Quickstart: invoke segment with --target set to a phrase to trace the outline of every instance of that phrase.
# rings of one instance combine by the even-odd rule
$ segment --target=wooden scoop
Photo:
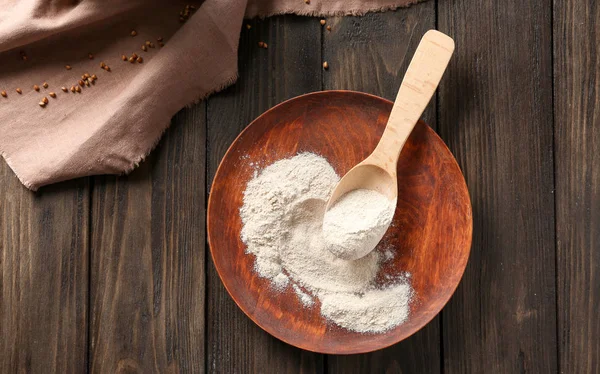
[[[356,189],[366,189],[378,191],[392,200],[396,199],[398,194],[397,183],[397,163],[399,156],[406,141],[437,88],[454,50],[454,41],[448,36],[436,30],[427,31],[419,44],[402,82],[385,129],[379,142],[372,154],[360,163],[352,168],[340,181],[335,188],[327,204],[327,209],[331,208],[336,201],[345,194]]]

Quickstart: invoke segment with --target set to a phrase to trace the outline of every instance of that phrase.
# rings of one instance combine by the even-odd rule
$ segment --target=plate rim
[[[461,173],[462,177],[462,187],[466,193],[470,215],[470,219],[468,223],[468,247],[466,259],[464,265],[460,271],[460,276],[459,280],[453,288],[447,299],[443,301],[442,306],[438,312],[409,334],[389,344],[384,344],[374,349],[360,349],[344,352],[311,349],[311,347],[291,342],[277,335],[265,327],[255,319],[252,314],[239,304],[238,300],[233,296],[228,284],[224,281],[220,267],[215,260],[213,249],[211,242],[211,228],[210,219],[213,202],[212,187],[219,176],[224,161],[230,154],[234,146],[243,135],[258,121],[268,113],[292,101],[303,99],[310,96],[317,96],[332,93],[338,93],[362,96],[382,101],[393,106],[393,102],[379,96],[363,92],[350,90],[321,90],[307,93],[290,98],[275,105],[262,113],[248,124],[236,137],[229,146],[220,161],[211,183],[211,187],[208,192],[208,197],[206,213],[206,237],[212,262],[219,277],[229,296],[243,313],[261,329],[277,339],[292,346],[311,352],[323,354],[346,355],[359,354],[372,352],[384,349],[396,344],[412,336],[430,323],[435,318],[439,315],[454,295],[463,278],[465,270],[471,255],[473,231],[473,214],[472,201],[463,172],[454,155],[449,148],[444,140],[426,123],[420,119],[418,122],[424,124],[431,133],[439,139],[445,148],[452,156],[452,161]]]

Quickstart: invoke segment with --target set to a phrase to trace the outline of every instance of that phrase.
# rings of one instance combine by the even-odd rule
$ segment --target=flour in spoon
[[[396,205],[396,199],[390,200],[384,195],[374,190],[362,189],[356,189],[345,194],[325,213],[323,225],[324,236],[328,250],[338,257],[349,260],[359,259],[371,252],[380,241],[387,230],[392,220]]]
[[[322,229],[326,203],[339,178],[329,163],[323,157],[310,153],[302,153],[290,158],[277,161],[256,174],[247,184],[240,213],[242,224],[241,238],[246,246],[246,252],[255,256],[254,270],[262,277],[270,279],[273,288],[280,292],[294,292],[306,308],[319,308],[322,315],[329,321],[345,329],[365,333],[374,333],[386,331],[406,321],[413,292],[407,275],[395,277],[385,285],[377,285],[376,278],[382,264],[391,257],[387,252],[374,251],[357,260],[344,260],[331,253],[327,248]]]

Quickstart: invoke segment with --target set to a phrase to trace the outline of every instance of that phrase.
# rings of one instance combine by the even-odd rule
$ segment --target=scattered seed
[[[136,36],[137,34],[138,33],[134,30],[132,30],[130,34],[132,37]]]
[[[69,65],[65,65],[66,70],[70,70],[73,68]]]
[[[135,59],[139,56],[135,53],[131,53],[133,54],[131,56]]]
[[[329,67],[328,62],[326,61],[324,62],[323,63],[323,67],[326,71]]]
[[[79,80],[78,82],[79,86],[83,86],[84,84],[83,80]]]
[[[40,101],[39,104],[41,107],[45,107],[46,103],[45,103],[42,101]]]
[[[45,88],[48,88],[48,83],[46,82],[44,82],[42,86]]]
[[[93,81],[94,80],[98,79],[96,75],[94,73],[91,77]]]
[[[87,87],[91,86],[90,85],[90,82],[87,78],[84,82]]]
[[[86,79],[90,77],[89,73],[85,73],[83,76],[83,79]]]
[[[145,44],[146,46],[150,46],[151,44],[151,42],[150,41],[146,41]]]
[[[157,41],[160,42],[164,41],[163,40],[163,38],[161,37],[157,37]]]
[[[48,100],[47,97],[44,97],[42,100],[42,101],[44,104],[48,104]]]
[[[325,19],[321,19],[320,22],[321,25],[325,25],[326,24],[326,20]]]
[[[94,57],[95,56],[91,53],[89,53],[88,56],[89,59],[93,59]]]
[[[123,61],[127,61],[127,56],[123,55],[122,54],[121,58]]]
[[[249,30],[253,27],[249,24],[246,24],[246,28]]]
[[[7,96],[7,95],[6,91],[2,91],[1,90],[0,95],[6,98]]]
[[[149,45],[150,48],[155,48],[154,42],[153,44],[152,41]]]
[[[81,93],[81,87],[77,86],[76,85],[75,89],[77,93]]]
[[[61,90],[64,92],[68,92],[68,89],[67,88],[63,86],[62,88],[61,86]]]
[[[331,31],[331,26],[327,25],[329,26],[326,27],[327,31]]]
[[[310,4],[310,0],[304,0],[305,4]]]
[[[40,89],[38,85],[34,85],[33,88],[35,91],[40,91]]]
[[[22,57],[22,60],[27,61],[27,57],[28,56],[24,55],[20,57]]]
[[[147,51],[147,46],[146,45],[142,45],[141,49],[144,51]]]
[[[101,62],[100,65],[100,67],[104,69],[104,67],[107,65],[103,62]]]
[[[196,7],[192,5],[186,5],[183,10],[179,12],[179,21],[181,22],[185,22],[194,11],[195,11]]]
[[[264,42],[260,41],[259,40],[258,45],[259,48],[263,48],[264,46]]]
[[[49,95],[50,96],[53,98],[56,98],[57,97],[56,93],[52,92],[50,92]]]
[[[130,58],[129,56],[129,61],[130,63],[134,63],[136,59],[132,56]]]
[[[20,88],[16,88],[16,92],[19,94],[22,94],[22,90]]]
[[[143,63],[143,59],[140,55],[136,60],[138,63]]]
[[[111,70],[109,66],[105,66],[104,69],[105,71],[110,72]]]
[[[266,49],[268,48],[268,44],[267,43],[263,43],[263,48]]]
[[[71,86],[70,91],[74,93],[75,91],[76,93],[76,89],[75,86]]]

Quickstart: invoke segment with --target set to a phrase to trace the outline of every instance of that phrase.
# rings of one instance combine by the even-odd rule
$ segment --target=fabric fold
[[[156,145],[177,111],[234,83],[237,78],[237,51],[243,18],[287,13],[316,15],[337,14],[361,14],[373,10],[385,10],[412,4],[413,0],[367,0],[363,1],[313,0],[308,4],[301,1],[248,0],[210,0],[192,3],[140,0],[125,2],[114,0],[53,1],[26,0],[18,2],[6,1],[0,13],[0,91],[6,91],[8,97],[0,97],[0,152],[22,183],[33,191],[44,185],[87,175],[128,173],[136,167]],[[87,73],[99,77],[91,84],[84,84],[82,76]],[[101,64],[108,65],[110,72],[101,68]],[[136,57],[132,64],[129,59],[135,52]],[[70,91],[77,86],[81,93]],[[46,97],[48,104],[39,105]]]

